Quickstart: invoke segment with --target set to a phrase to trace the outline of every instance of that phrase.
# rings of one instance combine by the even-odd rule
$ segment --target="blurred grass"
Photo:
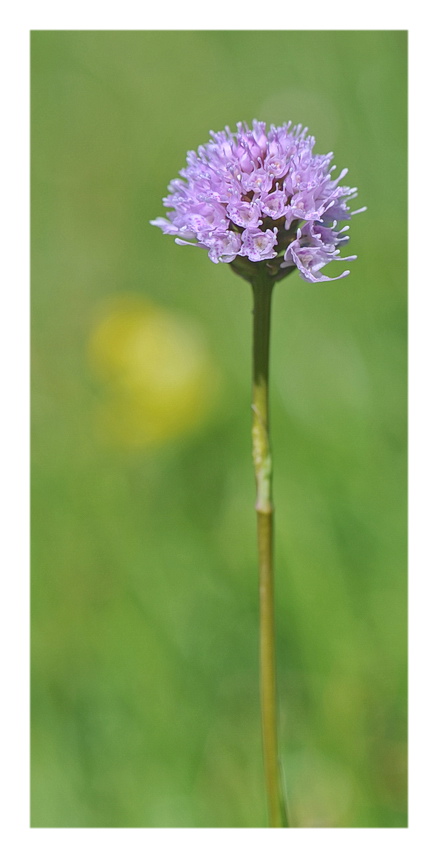
[[[294,826],[403,827],[406,823],[406,37],[404,31],[33,31],[32,36],[33,471],[32,476],[32,826],[41,827],[265,827],[258,709],[257,592],[249,404],[251,303],[249,288],[224,265],[212,265],[203,252],[177,246],[147,222],[162,213],[162,195],[185,161],[185,152],[208,140],[208,132],[243,119],[303,122],[317,138],[317,152],[335,151],[337,167],[348,166],[350,184],[359,186],[359,204],[369,208],[351,223],[351,252],[359,254],[348,279],[316,288],[294,276],[277,285],[274,300],[272,363],[272,418],[275,472],[278,639],[282,753]],[[217,393],[190,424],[174,409],[173,431],[149,443],[144,428],[156,401],[143,381],[144,408],[134,413],[132,397],[114,396],[121,420],[138,421],[140,444],[132,446],[129,435],[96,432],[96,418],[114,391],[90,359],[90,346],[112,300],[146,301],[170,324],[185,325],[187,343],[203,340],[191,378],[201,402],[208,373]],[[120,345],[114,344],[114,362],[124,366],[123,390],[130,384]]]

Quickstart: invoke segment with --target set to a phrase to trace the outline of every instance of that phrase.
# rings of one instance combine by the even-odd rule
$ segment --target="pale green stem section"
[[[270,827],[288,827],[285,809],[278,755],[274,609],[273,550],[272,465],[269,432],[269,351],[270,313],[273,284],[270,278],[260,274],[252,283],[254,299],[253,338],[253,393],[252,402],[253,420],[252,429],[253,451],[257,493],[256,501],[258,541],[260,602],[260,686],[264,763]]]

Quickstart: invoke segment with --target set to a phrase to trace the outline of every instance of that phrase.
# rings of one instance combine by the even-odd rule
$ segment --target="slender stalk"
[[[287,827],[287,823],[278,756],[276,682],[274,609],[273,548],[272,465],[269,432],[269,353],[270,315],[273,284],[272,279],[261,272],[252,281],[254,301],[253,320],[253,371],[252,404],[253,419],[252,428],[253,454],[257,492],[256,499],[259,569],[260,621],[260,686],[264,764],[270,827]]]

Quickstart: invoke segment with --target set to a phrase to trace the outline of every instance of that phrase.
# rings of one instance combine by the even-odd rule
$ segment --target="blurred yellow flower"
[[[96,429],[100,439],[121,447],[138,448],[177,437],[196,429],[206,418],[211,410],[217,395],[219,377],[198,326],[185,316],[173,313],[134,294],[116,298],[102,309],[91,333],[89,345],[89,355],[92,369],[104,386],[104,392],[96,412]]]

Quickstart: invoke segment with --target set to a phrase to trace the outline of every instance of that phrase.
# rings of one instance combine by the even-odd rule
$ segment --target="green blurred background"
[[[161,201],[169,182],[184,165],[186,152],[207,141],[209,133],[241,120],[304,123],[316,137],[319,154],[334,150],[337,168],[350,167],[348,182],[359,187],[358,205],[369,209],[352,220],[350,252],[359,254],[349,279],[314,287],[293,275],[277,285],[274,298],[271,397],[276,513],[276,590],[282,759],[294,827],[402,827],[406,826],[406,35],[404,31],[33,31],[32,38],[33,473],[32,478],[32,825],[38,827],[266,827],[258,696],[258,606],[253,475],[250,447],[251,288],[224,264],[213,265],[201,251],[179,246],[148,222],[164,213]]]

